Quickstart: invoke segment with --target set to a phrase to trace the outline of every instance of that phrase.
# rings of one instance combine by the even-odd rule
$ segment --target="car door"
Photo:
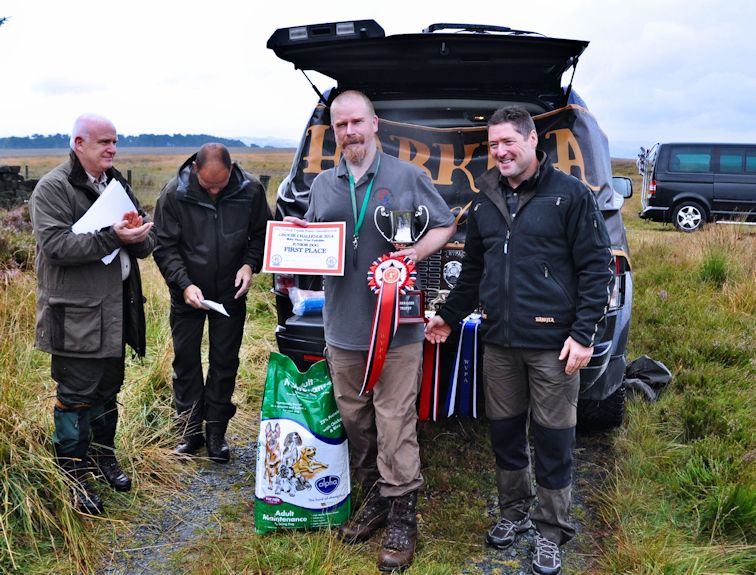
[[[753,222],[756,210],[756,146],[728,146],[720,148],[718,156],[718,168],[715,173],[714,184],[713,210],[717,218],[726,219],[733,219],[748,218],[749,213]]]

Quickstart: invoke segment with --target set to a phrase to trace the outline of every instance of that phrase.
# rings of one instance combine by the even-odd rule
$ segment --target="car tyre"
[[[688,233],[700,230],[704,226],[706,219],[706,211],[699,203],[691,201],[685,201],[675,207],[673,214],[673,222],[677,230]]]
[[[581,432],[595,432],[604,431],[621,426],[624,417],[625,405],[626,387],[624,379],[620,386],[611,394],[603,400],[579,400],[577,410],[577,429]]]

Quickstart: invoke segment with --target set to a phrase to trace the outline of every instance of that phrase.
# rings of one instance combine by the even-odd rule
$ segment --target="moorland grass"
[[[629,403],[627,422],[618,432],[615,443],[617,458],[609,492],[602,497],[601,509],[608,533],[597,572],[656,574],[753,573],[756,569],[756,424],[754,396],[756,333],[753,314],[756,309],[756,234],[748,227],[710,225],[696,234],[668,233],[656,223],[646,233],[640,226],[630,231],[630,244],[634,246],[635,296],[630,342],[631,354],[646,353],[668,365],[674,378],[656,404]]]
[[[594,561],[583,572],[657,574],[753,573],[756,569],[754,497],[756,454],[754,407],[756,279],[755,260],[756,229],[733,226],[707,226],[701,233],[681,234],[666,226],[638,220],[638,182],[630,161],[618,166],[634,178],[637,194],[624,207],[635,277],[634,311],[628,357],[646,354],[667,364],[674,377],[657,403],[629,400],[625,425],[611,435],[614,446],[606,480],[597,483],[591,495],[599,515],[599,525],[585,525],[585,530],[600,534],[600,548],[588,550]],[[98,485],[108,511],[107,518],[86,519],[71,509],[67,489],[54,468],[50,444],[53,385],[49,378],[49,357],[33,350],[34,280],[32,272],[10,275],[0,286],[0,492],[0,571],[32,573],[93,572],[113,551],[113,541],[125,542],[142,509],[168,495],[193,467],[178,465],[168,454],[174,440],[170,385],[171,342],[167,321],[168,298],[165,286],[151,259],[142,263],[148,318],[148,354],[143,361],[128,359],[126,384],[120,398],[123,406],[117,441],[123,462],[134,478],[134,491],[119,495]],[[421,424],[420,435],[426,485],[419,501],[421,537],[418,558],[409,573],[454,575],[482,555],[481,535],[489,525],[494,479],[485,424],[479,420]],[[255,536],[251,511],[221,513],[219,533],[191,543],[192,547],[173,557],[175,571],[192,573],[374,573],[376,543],[346,548],[328,531]],[[257,277],[248,302],[248,318],[235,401],[240,408],[231,429],[254,437],[268,354],[274,347],[275,314],[267,276]],[[151,206],[160,187],[184,157],[135,158],[133,176],[150,192],[139,198]],[[283,178],[291,158],[269,165]],[[6,245],[26,246],[11,233]],[[505,574],[511,567],[502,562],[498,569]]]

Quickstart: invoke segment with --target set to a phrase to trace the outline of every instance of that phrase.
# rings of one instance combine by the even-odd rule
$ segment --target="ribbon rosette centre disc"
[[[407,257],[395,258],[384,255],[373,262],[368,273],[368,285],[375,293],[379,292],[381,285],[385,284],[399,284],[398,287],[402,292],[407,289],[411,289],[414,285],[416,275],[414,262]]]

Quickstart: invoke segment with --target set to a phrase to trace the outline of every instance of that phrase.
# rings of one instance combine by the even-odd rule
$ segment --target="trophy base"
[[[400,324],[425,323],[425,302],[424,293],[420,290],[410,290],[404,295],[400,295],[399,300],[400,315],[399,320]]]

